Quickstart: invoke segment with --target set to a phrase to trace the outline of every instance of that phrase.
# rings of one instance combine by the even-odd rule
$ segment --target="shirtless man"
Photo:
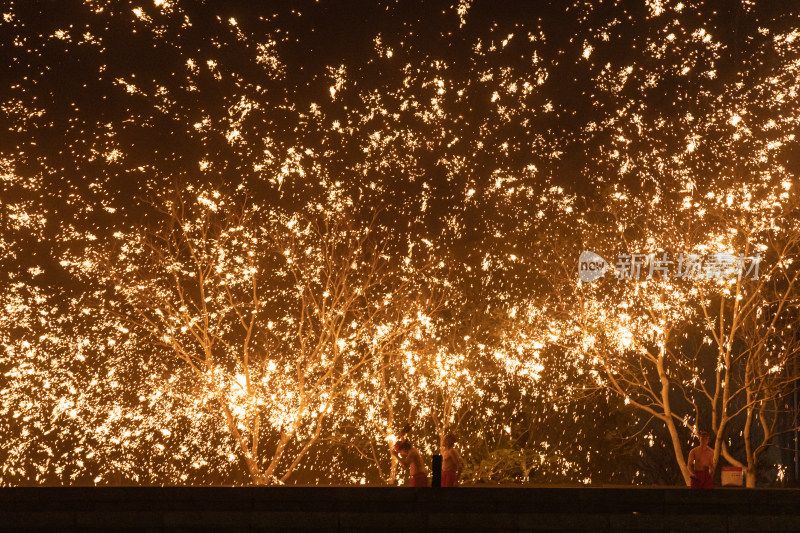
[[[703,430],[700,434],[700,445],[692,449],[689,454],[687,464],[691,477],[691,489],[709,489],[713,488],[714,456],[713,450],[708,446],[709,440],[709,434]]]
[[[454,447],[456,440],[454,433],[449,433],[444,439],[443,467],[441,485],[443,487],[455,487],[463,467],[463,462],[459,453]]]
[[[412,428],[411,424],[407,424],[400,430],[398,439],[394,442],[393,448],[395,452],[399,452],[401,443],[407,441],[410,432]]]
[[[428,487],[427,471],[424,466],[420,455],[417,449],[413,447],[406,439],[398,445],[399,453],[392,449],[391,454],[401,463],[408,468],[410,473],[410,487]]]

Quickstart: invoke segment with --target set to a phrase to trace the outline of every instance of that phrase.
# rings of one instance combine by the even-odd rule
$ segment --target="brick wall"
[[[134,530],[171,531],[192,529],[253,531],[257,530],[446,531],[732,531],[800,531],[800,491],[775,489],[717,489],[710,491],[692,491],[681,488],[489,488],[421,489],[378,487],[298,487],[230,488],[146,487],[0,488],[0,531],[35,528],[82,531],[127,528]]]

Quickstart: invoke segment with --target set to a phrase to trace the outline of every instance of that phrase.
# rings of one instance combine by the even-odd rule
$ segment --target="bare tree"
[[[427,277],[431,270],[431,265],[427,264],[415,273],[412,290],[396,302],[399,309],[416,313],[416,319],[403,337],[390,349],[383,350],[379,357],[372,358],[362,369],[362,375],[357,383],[355,399],[347,420],[339,433],[330,438],[337,444],[354,449],[361,458],[374,466],[380,478],[388,484],[395,484],[397,480],[397,461],[390,453],[401,427],[411,425],[419,429],[422,424],[412,422],[417,409],[414,399],[415,386],[418,382],[408,364],[420,351],[421,345],[426,345],[433,334],[432,320],[440,311],[444,301],[445,290],[437,286],[437,282]],[[398,320],[409,320],[403,316],[397,316]]]
[[[543,288],[519,319],[527,323],[526,333],[539,345],[557,346],[592,378],[585,391],[573,391],[578,395],[608,393],[616,395],[635,412],[647,419],[659,421],[667,429],[675,459],[687,484],[690,479],[683,450],[684,436],[681,430],[692,403],[684,399],[696,372],[682,354],[682,345],[689,325],[697,318],[690,288],[680,280],[668,279],[657,272],[648,280],[647,264],[621,266],[615,264],[613,258],[621,253],[642,253],[649,246],[667,247],[667,243],[647,240],[657,236],[647,224],[660,225],[661,220],[643,220],[623,214],[636,208],[622,205],[626,196],[618,195],[622,200],[609,197],[603,211],[572,217],[550,233],[549,246],[542,246],[541,274],[544,278]],[[593,283],[581,282],[576,260],[583,250],[596,251],[609,262],[605,278]],[[587,231],[575,231],[575,226]]]
[[[777,210],[791,211],[791,205],[780,188],[763,190],[764,202],[751,206],[746,202],[727,201],[710,216],[703,218],[663,216],[642,220],[616,209],[613,198],[604,203],[606,211],[591,221],[592,234],[560,239],[550,252],[560,258],[549,271],[550,289],[532,307],[534,330],[541,340],[562,346],[595,375],[598,388],[616,393],[639,412],[663,423],[669,434],[675,458],[687,485],[690,481],[684,453],[684,427],[696,433],[699,425],[708,424],[716,437],[714,452],[717,464],[721,455],[735,465],[745,466],[749,485],[754,487],[758,455],[768,447],[775,432],[775,409],[786,378],[786,365],[798,348],[777,322],[797,300],[798,271],[792,260],[798,254],[798,234],[791,217]],[[618,279],[582,284],[574,267],[579,252],[592,247],[612,258],[615,246],[630,254],[656,247],[659,253],[646,259],[641,255],[640,272],[625,280],[625,266],[616,265]],[[697,271],[680,279],[660,274],[655,266],[663,250],[674,250],[694,251]],[[741,419],[746,456],[745,464],[734,458],[726,448],[730,424]],[[769,252],[770,266],[763,266],[759,277],[752,279],[755,258],[745,260],[756,252],[756,244]],[[754,444],[753,424],[760,423],[762,440]],[[680,265],[686,275],[690,256]],[[709,212],[716,206],[712,200],[704,209]],[[742,257],[734,256],[731,250],[743,250]],[[573,253],[570,257],[561,257],[565,248]]]
[[[111,309],[148,342],[178,359],[194,378],[198,402],[215,411],[236,444],[254,483],[285,482],[318,440],[335,432],[348,414],[358,393],[357,382],[368,365],[383,358],[415,325],[417,310],[403,306],[410,279],[394,264],[385,242],[377,242],[370,224],[359,226],[342,216],[323,213],[305,218],[268,212],[246,202],[228,199],[217,193],[188,190],[156,205],[161,221],[149,231],[129,236],[128,242],[107,262],[107,270],[114,280],[118,301]]]
[[[732,464],[744,468],[747,486],[754,487],[756,483],[758,458],[770,445],[777,432],[778,408],[784,388],[793,378],[785,371],[798,352],[798,341],[791,328],[791,313],[798,300],[800,273],[794,260],[800,252],[800,235],[794,222],[783,217],[783,223],[757,233],[748,228],[737,227],[736,232],[744,242],[746,255],[754,248],[753,242],[759,237],[768,244],[761,245],[770,264],[763,264],[758,275],[736,277],[722,290],[717,290],[713,296],[707,295],[702,286],[700,302],[706,331],[717,350],[717,370],[712,388],[699,381],[698,388],[708,402],[712,416],[712,429],[718,437],[715,446],[715,461],[721,455]],[[730,421],[744,414],[741,436],[744,442],[745,459],[742,463],[728,449],[726,429]],[[760,439],[756,440],[755,424],[760,427]],[[729,225],[735,221],[726,220]]]

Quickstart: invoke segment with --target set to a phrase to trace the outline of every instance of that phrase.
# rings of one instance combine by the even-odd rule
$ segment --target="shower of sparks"
[[[680,355],[683,344],[697,339],[723,356],[731,343],[708,308],[743,298],[759,318],[769,305],[723,280],[578,283],[575,266],[579,252],[588,248],[607,258],[623,252],[764,254],[764,292],[790,290],[778,315],[798,306],[797,286],[786,283],[797,271],[800,104],[800,18],[787,7],[771,10],[769,2],[672,1],[507,3],[458,0],[442,10],[411,2],[294,2],[285,6],[150,0],[140,2],[7,0],[0,4],[0,48],[6,55],[0,109],[7,125],[0,147],[0,483],[172,483],[373,482],[392,479],[389,446],[404,423],[414,422],[413,440],[425,454],[438,453],[441,436],[456,430],[475,479],[496,479],[479,454],[492,446],[516,446],[516,479],[592,481],[594,454],[608,440],[591,429],[617,399],[632,407],[658,405],[647,386],[666,356],[675,393],[691,404],[721,361]],[[742,339],[768,338],[753,360],[764,393],[788,367],[784,338],[760,331],[757,321]],[[693,428],[701,414],[686,408],[681,431]],[[593,388],[605,392],[587,404],[584,396]],[[740,377],[732,362],[721,374]]]

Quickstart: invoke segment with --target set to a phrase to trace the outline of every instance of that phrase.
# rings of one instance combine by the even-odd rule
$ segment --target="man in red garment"
[[[713,489],[714,457],[713,450],[708,446],[709,440],[709,434],[703,430],[700,434],[700,445],[691,450],[688,457],[687,466],[690,472],[692,489]]]
[[[449,433],[444,439],[443,443],[445,449],[443,455],[443,465],[441,487],[456,487],[463,466],[463,462],[459,453],[454,447],[456,440],[454,433]]]
[[[391,450],[392,455],[401,463],[409,469],[410,475],[410,487],[428,487],[427,471],[424,466],[420,455],[417,449],[413,447],[406,439],[398,445],[399,451]]]

